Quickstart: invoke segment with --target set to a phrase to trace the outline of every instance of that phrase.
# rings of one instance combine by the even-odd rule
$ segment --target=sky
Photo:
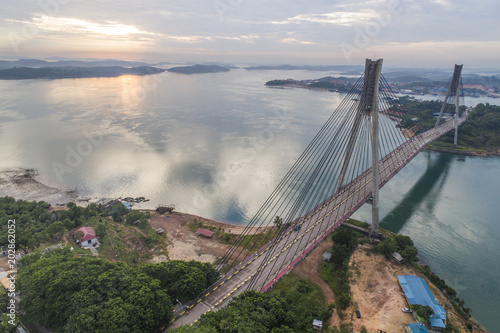
[[[270,64],[363,65],[365,58],[384,58],[384,66],[445,68],[455,63],[463,63],[470,68],[500,68],[500,0],[370,0],[366,1],[348,0],[164,0],[2,0],[0,4],[0,59],[32,58],[51,59],[57,58],[97,58],[147,61],[152,62],[210,62]]]

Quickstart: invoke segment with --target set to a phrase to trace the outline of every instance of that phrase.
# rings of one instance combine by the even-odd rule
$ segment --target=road
[[[175,319],[169,328],[173,328],[186,324],[196,322],[202,314],[222,308],[233,298],[249,288],[265,292],[290,271],[322,241],[348,218],[364,203],[371,197],[372,183],[372,172],[370,168],[296,222],[302,227],[297,231],[290,227],[272,241],[247,258],[240,264],[223,276],[197,299],[183,306],[187,311],[178,308]],[[427,145],[448,132],[454,129],[453,121],[448,121],[438,127],[417,136],[400,146],[380,161],[380,187],[386,183]],[[459,124],[463,123],[466,119],[460,119]]]

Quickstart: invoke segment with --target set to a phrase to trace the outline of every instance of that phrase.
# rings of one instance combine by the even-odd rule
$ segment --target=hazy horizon
[[[500,68],[500,38],[497,33],[500,26],[496,13],[500,12],[500,3],[493,0],[480,0],[475,2],[439,0],[335,1],[322,0],[286,2],[282,0],[275,1],[213,0],[202,2],[191,0],[163,3],[151,0],[141,2],[125,0],[118,4],[97,0],[90,0],[83,3],[70,0],[29,0],[22,2],[6,2],[0,14],[0,58],[86,58],[157,62],[218,62],[256,64],[329,65],[363,65],[365,58],[384,58],[384,66],[399,68],[450,68],[454,63],[467,64],[467,68]]]

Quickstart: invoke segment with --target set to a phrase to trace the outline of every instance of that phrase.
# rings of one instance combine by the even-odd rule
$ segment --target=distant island
[[[437,70],[424,70],[417,72],[414,70],[405,70],[399,69],[395,71],[389,71],[383,74],[385,78],[391,85],[392,92],[410,95],[433,95],[438,96],[446,94],[448,83],[449,73]],[[335,77],[329,76],[316,79],[309,79],[297,80],[289,78],[287,79],[277,79],[266,82],[266,86],[278,86],[313,89],[320,89],[338,92],[347,92],[357,78],[353,78],[356,74],[355,66],[350,66],[351,70],[344,69],[340,77]],[[477,97],[500,98],[500,75],[496,74],[492,75],[463,74],[462,77],[463,86],[461,90],[463,96],[472,97]],[[260,69],[263,70],[295,70],[302,69],[315,70],[319,71],[322,68],[335,68],[339,70],[343,67],[349,66],[299,66],[283,65],[281,66],[268,66],[248,67],[245,69],[252,70]]]
[[[363,66],[353,65],[263,65],[261,66],[253,66],[244,68],[247,70],[298,70],[319,71],[346,71],[359,73],[363,73]]]
[[[149,63],[132,61],[127,61],[111,59],[103,59],[95,60],[97,59],[79,60],[64,60],[50,61],[38,59],[21,59],[12,61],[4,60],[0,60],[0,69],[24,67],[38,68],[47,67],[108,67],[115,66],[128,67],[155,66],[161,66],[168,63],[161,63],[154,65]]]
[[[176,73],[187,74],[209,73],[228,72],[231,70],[228,68],[216,65],[202,65],[196,64],[198,65],[186,66],[178,67],[174,67],[167,69],[167,71]]]
[[[296,80],[292,79],[280,80],[280,79],[268,81],[264,85],[271,87],[284,87],[303,88],[314,89],[327,90],[333,92],[349,92],[352,88],[356,79],[351,78],[343,77],[334,78],[330,76],[318,79],[312,80]]]
[[[0,80],[43,79],[52,79],[75,78],[88,78],[111,77],[117,77],[123,75],[134,75],[141,76],[161,73],[165,71],[164,69],[146,66],[127,68],[118,66],[100,67],[76,67],[69,66],[65,67],[44,67],[40,68],[24,67],[17,67],[0,70]]]

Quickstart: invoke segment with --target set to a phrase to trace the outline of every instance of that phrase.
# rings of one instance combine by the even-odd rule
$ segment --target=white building
[[[84,248],[97,247],[99,244],[97,236],[93,228],[91,227],[83,227],[75,231],[75,236],[79,245]]]

